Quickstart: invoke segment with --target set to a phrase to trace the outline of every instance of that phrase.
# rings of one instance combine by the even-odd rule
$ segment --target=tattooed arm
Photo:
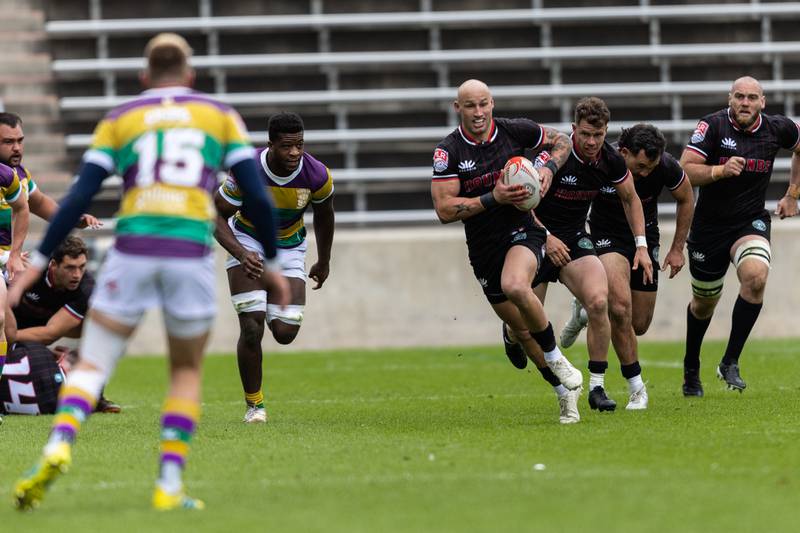
[[[554,161],[556,168],[561,168],[568,158],[571,152],[571,141],[567,135],[551,127],[542,126],[542,134],[543,136],[541,144],[548,152],[550,157],[550,161]],[[551,166],[545,166],[538,169],[542,184],[541,195],[544,196],[548,190],[554,176],[555,172]]]
[[[496,182],[494,188],[480,197],[467,198],[458,196],[460,188],[460,181],[456,180],[447,180],[433,181],[431,185],[431,194],[435,210],[440,221],[444,224],[465,219],[490,209],[500,204],[509,204],[524,201],[529,193],[520,185],[505,185],[500,179]]]

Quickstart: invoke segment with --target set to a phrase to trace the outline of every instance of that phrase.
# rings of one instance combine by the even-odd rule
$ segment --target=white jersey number
[[[4,402],[5,412],[30,415],[36,415],[40,414],[39,406],[35,403],[23,403],[21,397],[36,398],[36,392],[32,382],[22,382],[11,379],[11,376],[28,376],[30,372],[30,365],[28,357],[24,356],[19,362],[5,365],[3,369],[3,376],[7,378],[11,400],[11,402]]]
[[[158,171],[159,181],[166,184],[171,185],[192,187],[199,184],[203,174],[204,161],[202,151],[205,141],[205,136],[202,131],[188,128],[165,130],[161,139],[161,146],[159,150],[159,133],[152,131],[144,134],[136,142],[134,147],[138,157],[139,170],[136,182],[137,186],[144,187],[152,185],[155,181],[156,170]]]

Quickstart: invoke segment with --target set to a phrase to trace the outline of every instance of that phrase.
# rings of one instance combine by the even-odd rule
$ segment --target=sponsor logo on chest
[[[576,176],[574,175],[565,175],[561,177],[561,183],[567,185],[573,185],[571,186],[577,185],[578,180]]]
[[[721,143],[721,147],[724,149],[735,151],[737,148],[737,144],[735,140],[729,137],[726,137],[722,139]]]
[[[472,171],[476,169],[476,165],[474,161],[475,160],[465,160],[460,162],[459,162],[458,166],[459,170],[459,172],[468,172]]]

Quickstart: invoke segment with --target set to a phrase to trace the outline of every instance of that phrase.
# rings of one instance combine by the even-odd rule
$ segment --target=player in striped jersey
[[[243,196],[235,178],[229,177],[214,196],[218,212],[216,238],[230,254],[226,264],[232,301],[239,318],[240,336],[237,345],[238,364],[247,406],[244,421],[248,423],[267,422],[262,389],[262,342],[265,318],[276,341],[281,344],[290,344],[298,333],[302,320],[306,294],[306,230],[303,218],[308,206],[312,206],[318,260],[310,268],[309,275],[316,283],[313,289],[320,289],[329,275],[329,264],[334,231],[333,184],[328,168],[304,150],[304,126],[301,118],[293,113],[281,113],[271,117],[268,124],[269,138],[267,148],[256,153],[261,181],[271,193],[275,204],[278,222],[278,256],[284,276],[289,279],[292,295],[290,305],[281,310],[257,282],[264,253],[255,237],[253,223],[238,209],[242,204]]]
[[[147,67],[140,79],[148,89],[137,98],[110,111],[98,125],[76,183],[53,220],[28,269],[10,289],[9,299],[14,306],[24,291],[40,276],[51,252],[77,222],[106,177],[115,172],[123,177],[123,196],[119,210],[115,242],[98,277],[80,347],[81,358],[62,387],[50,437],[39,462],[13,487],[15,505],[22,510],[38,506],[51,482],[70,467],[72,447],[81,423],[89,416],[101,390],[125,350],[127,341],[147,308],[157,306],[163,310],[169,345],[170,384],[161,419],[160,472],[152,500],[155,509],[204,508],[204,503],[185,494],[181,476],[200,411],[201,361],[216,308],[212,248],[214,217],[212,195],[219,169],[232,169],[248,201],[243,207],[253,222],[265,252],[264,284],[284,305],[288,300],[288,284],[278,271],[271,206],[258,180],[252,148],[239,115],[231,108],[191,89],[195,75],[189,64],[191,49],[183,38],[175,34],[159,34],[146,46]]]

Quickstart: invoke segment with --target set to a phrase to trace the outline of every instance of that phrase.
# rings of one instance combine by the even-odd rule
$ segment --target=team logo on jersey
[[[753,220],[752,225],[756,230],[761,231],[766,231],[766,225],[763,221],[759,219],[760,220]]]
[[[27,292],[25,295],[26,298],[34,302],[38,302],[40,298],[40,297],[37,293],[31,292]]]
[[[488,281],[484,278],[479,278],[478,281],[482,287],[486,288],[488,285]]]
[[[525,232],[518,232],[513,235],[511,242],[514,243],[523,240],[527,238],[527,233]]]
[[[565,175],[561,177],[561,183],[569,185],[576,185],[577,183],[577,177],[573,175]]]
[[[692,143],[698,143],[702,142],[705,138],[706,134],[709,124],[704,121],[700,121],[697,126],[692,135],[691,140]]]
[[[604,194],[616,194],[616,190],[615,187],[611,186],[605,186],[601,187],[600,192]]]
[[[705,254],[701,252],[697,251],[692,251],[691,254],[691,258],[696,261],[699,262],[704,262],[705,260]]]
[[[434,170],[438,172],[442,172],[446,170],[448,166],[449,156],[448,152],[445,149],[437,148],[434,153],[433,162]]]
[[[306,206],[308,203],[309,198],[311,193],[310,189],[304,188],[297,188],[296,193],[297,199],[296,208],[300,209]]]
[[[458,168],[459,168],[459,172],[467,172],[472,171],[476,169],[476,165],[474,161],[472,160],[464,160],[459,163]]]
[[[586,237],[582,237],[578,242],[578,246],[581,248],[586,249],[592,249],[595,247],[590,239]]]
[[[595,247],[598,248],[603,248],[610,247],[612,242],[608,239],[600,239],[595,242]]]
[[[725,149],[732,150],[736,150],[737,146],[737,144],[735,140],[731,138],[727,137],[726,137],[722,139],[721,143],[721,147]]]

